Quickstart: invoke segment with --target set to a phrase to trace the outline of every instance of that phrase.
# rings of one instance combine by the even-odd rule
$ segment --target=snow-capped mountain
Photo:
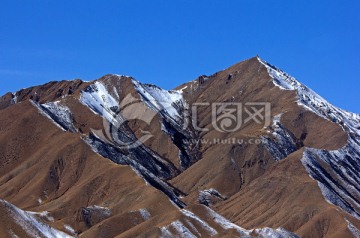
[[[53,82],[7,94],[0,98],[0,208],[1,216],[0,237],[360,237],[360,115],[339,109],[286,73],[256,56],[210,76],[203,75],[172,90],[165,90],[153,85],[141,83],[130,76],[108,75],[88,83],[80,80]]]
[[[264,61],[259,59],[262,64],[264,64],[273,80],[274,84],[284,90],[292,90],[296,91],[298,98],[297,103],[301,106],[312,111],[319,116],[327,120],[338,123],[348,135],[348,141],[346,145],[336,150],[327,150],[311,148],[306,148],[303,155],[302,162],[311,177],[318,181],[321,190],[326,200],[333,204],[338,206],[353,216],[359,219],[360,205],[359,201],[360,195],[360,115],[348,112],[338,108],[332,105],[320,96],[304,85],[289,75]],[[278,146],[287,149],[295,147],[290,134],[284,131],[284,129],[280,129],[280,135],[285,134],[290,141],[288,146]],[[279,120],[274,120],[278,128],[282,128]],[[286,156],[291,153],[285,151],[284,154]]]

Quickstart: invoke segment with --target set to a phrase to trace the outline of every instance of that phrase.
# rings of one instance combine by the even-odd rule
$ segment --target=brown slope
[[[228,200],[217,204],[216,208],[220,209],[222,214],[239,224],[247,228],[258,226],[262,227],[265,226],[276,227],[281,226],[298,234],[304,237],[352,237],[350,232],[347,228],[347,223],[343,217],[349,217],[334,206],[325,201],[317,185],[317,182],[311,179],[306,172],[301,167],[300,159],[302,155],[302,150],[293,154],[276,164],[272,169],[267,171],[263,176],[255,180]],[[332,236],[337,233],[342,236]],[[358,220],[355,224],[359,226]]]
[[[281,121],[294,135],[301,144],[301,146],[307,146],[317,148],[336,149],[344,145],[347,139],[347,134],[337,125],[321,118],[314,114],[306,111],[296,104],[296,94],[292,91],[283,91],[279,89],[274,85],[265,68],[259,62],[256,58],[252,58],[217,74],[202,86],[203,88],[185,95],[194,102],[227,102],[231,101],[243,103],[250,102],[267,102],[271,103],[271,111],[272,117],[281,113],[285,113],[281,119]],[[227,163],[227,167],[229,171],[234,170],[230,167],[237,167],[241,168],[250,165],[254,165],[257,174],[261,173],[263,165],[274,162],[265,153],[261,145],[214,145],[209,143],[202,145],[203,153],[203,159],[198,164],[206,163],[203,168],[211,166],[210,164],[217,164],[217,167],[222,168],[218,172],[210,171],[224,175],[228,173],[220,173],[223,169],[222,164]],[[199,116],[200,119],[198,123],[201,127],[207,127],[210,131],[201,134],[202,138],[211,142],[215,139],[225,139],[234,138],[248,140],[249,138],[260,139],[260,136],[265,135],[266,131],[262,125],[254,123],[245,124],[240,130],[233,133],[225,133],[214,131],[211,122],[211,108],[204,107]],[[197,178],[193,181],[199,181],[198,175],[204,176],[204,173],[197,171],[194,176],[187,174],[191,171],[187,171],[184,175],[174,179],[174,183],[178,185],[177,181],[182,181],[187,178]],[[179,184],[179,187],[186,186],[193,183],[188,181]],[[236,75],[230,80],[226,80],[229,74]],[[232,157],[235,161],[244,158],[235,164],[230,162]],[[245,183],[252,180],[251,176],[249,179],[245,179]],[[211,180],[217,176],[209,175]],[[197,165],[191,169],[194,169],[201,165]],[[301,139],[302,134],[307,136]],[[233,173],[229,177],[234,178]],[[262,162],[260,157],[264,158]],[[223,161],[225,163],[216,163]],[[237,186],[234,186],[235,191]]]
[[[53,237],[72,238],[65,233],[55,229],[47,225],[43,220],[40,214],[36,214],[31,212],[27,212],[20,209],[8,202],[0,199],[0,215],[1,213],[0,233],[1,237],[37,237],[46,238]]]
[[[29,102],[23,102],[3,110],[0,117],[2,127],[1,142],[4,158],[9,158],[13,154],[14,159],[8,160],[2,168],[1,176],[0,197],[24,209],[35,211],[48,211],[55,221],[50,224],[63,230],[63,224],[69,224],[78,232],[83,232],[89,228],[84,220],[82,209],[94,205],[107,206],[115,215],[125,214],[145,207],[153,215],[163,211],[170,211],[176,208],[168,200],[166,196],[146,184],[136,173],[126,166],[117,165],[95,154],[78,136],[68,132],[64,133],[50,121],[39,113],[35,107]],[[121,225],[117,227],[119,233],[123,229]],[[39,204],[39,197],[43,201]],[[7,130],[10,133],[2,133]]]
[[[28,235],[22,226],[22,225],[17,223],[11,216],[11,214],[8,207],[7,207],[5,203],[0,203],[0,237],[11,237],[15,234],[19,236],[20,237],[28,237]]]
[[[328,121],[301,107],[296,102],[296,95],[294,91],[283,91],[274,85],[266,69],[255,57],[231,67],[212,76],[201,85],[196,80],[178,88],[187,87],[184,94],[191,102],[271,102],[271,116],[282,113],[281,122],[293,135],[298,144],[298,152],[281,162],[275,162],[263,145],[238,145],[202,144],[202,159],[190,168],[172,180],[173,184],[189,194],[189,200],[196,202],[200,190],[214,188],[228,199],[215,205],[215,209],[232,221],[248,229],[257,227],[268,226],[275,228],[281,226],[294,232],[298,231],[306,237],[313,233],[316,225],[325,226],[326,219],[311,218],[317,214],[333,214],[333,222],[337,224],[333,230],[321,231],[323,235],[330,237],[340,226],[345,235],[350,235],[343,214],[325,201],[315,181],[311,180],[300,161],[303,147],[321,148],[330,150],[337,149],[345,145],[348,137],[339,125]],[[234,133],[220,133],[213,130],[202,134],[202,138],[211,141],[215,138],[235,138],[242,139],[246,142],[249,138],[258,139],[267,134],[266,130],[272,130],[271,126],[265,130],[261,125],[254,123],[244,125],[240,130]],[[211,111],[206,107],[200,113],[199,126],[211,128]],[[303,226],[313,227],[303,230]],[[229,74],[234,75],[230,80]]]
[[[84,237],[113,237],[130,229],[138,234],[147,233],[148,229],[158,231],[160,226],[172,220],[172,213],[179,217],[180,213],[176,206],[172,205],[164,194],[147,185],[127,166],[117,165],[95,154],[88,145],[83,142],[78,134],[64,132],[45,116],[40,113],[33,103],[24,101],[3,109],[0,117],[2,132],[1,137],[4,154],[4,158],[8,158],[14,153],[17,159],[9,159],[1,174],[0,196],[22,208],[33,211],[48,211],[53,220],[45,220],[52,226],[64,231],[64,225],[68,224]],[[78,126],[80,134],[89,133],[91,129],[101,129],[102,120],[77,101],[77,97],[71,96],[61,99],[61,103],[68,106],[74,114],[74,124]],[[146,209],[152,217],[161,214],[161,219],[149,220],[144,228],[136,227],[145,221],[139,214],[138,209]],[[110,216],[102,214],[91,207],[95,205],[106,206],[111,212]],[[13,151],[12,148],[21,148]]]
[[[27,130],[23,136],[34,135],[37,140],[27,148],[26,141],[15,144],[4,142],[5,147],[11,147],[26,148],[26,155],[19,155],[18,164],[6,167],[8,171],[0,187],[1,197],[6,199],[24,209],[38,212],[47,211],[54,220],[44,219],[51,226],[65,231],[64,224],[70,225],[82,237],[114,237],[118,235],[125,237],[138,237],[138,235],[149,235],[156,238],[160,231],[159,227],[165,226],[174,219],[184,219],[177,207],[171,204],[165,195],[144,183],[129,167],[115,164],[97,155],[74,134],[62,131],[49,120],[40,114],[35,106],[29,102],[24,102],[4,109],[2,115],[9,116],[1,120],[3,126],[12,131],[16,128],[32,128],[28,121],[36,123],[37,131]],[[107,208],[112,212],[108,216],[91,208],[96,204]],[[139,213],[139,209],[146,209],[150,215],[150,219],[146,221]],[[23,237],[33,237],[30,235],[21,233],[21,226],[15,232]],[[19,110],[23,112],[16,120],[11,120]],[[2,231],[9,232],[8,224]],[[7,137],[11,141],[12,137],[16,134],[12,134]],[[206,236],[206,231],[201,231],[200,226],[199,230]],[[84,212],[90,210],[90,216]]]

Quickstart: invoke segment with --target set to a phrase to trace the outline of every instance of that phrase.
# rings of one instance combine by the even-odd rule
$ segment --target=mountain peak
[[[90,237],[136,237],[142,235],[153,237],[219,237],[234,236],[291,237],[304,236],[331,237],[334,233],[346,238],[356,233],[360,224],[359,178],[360,158],[360,116],[337,108],[291,76],[256,56],[209,76],[204,75],[173,90],[165,90],[151,84],[143,84],[131,77],[111,74],[89,82],[79,80],[52,82],[5,95],[0,100],[0,148],[3,153],[0,157],[0,217],[10,217],[9,222],[0,223],[0,233],[20,236],[29,230],[28,237],[35,237],[34,232],[46,231],[55,234]],[[338,225],[328,227],[328,222]]]

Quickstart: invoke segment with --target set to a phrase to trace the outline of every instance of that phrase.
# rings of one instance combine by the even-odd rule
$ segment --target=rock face
[[[360,237],[360,116],[337,108],[281,70],[256,57],[209,76],[203,75],[170,91],[164,90],[154,85],[143,84],[128,76],[107,75],[95,81],[85,82],[80,80],[55,82],[6,94],[0,100],[0,237]]]

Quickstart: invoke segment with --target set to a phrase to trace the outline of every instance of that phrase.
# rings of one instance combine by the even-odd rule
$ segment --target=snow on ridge
[[[170,225],[166,226],[160,228],[161,233],[160,238],[170,238],[174,237],[183,238],[197,238],[181,221],[177,220],[173,222]],[[178,232],[174,235],[170,230],[170,228],[172,228]]]
[[[282,228],[273,229],[268,227],[259,229],[252,230],[261,237],[268,238],[298,238],[299,236],[286,230]]]
[[[66,129],[54,120],[49,114],[45,112],[41,105],[32,100],[30,100],[31,104],[37,108],[40,114],[46,117],[55,125],[63,131],[66,131]]]
[[[73,116],[71,111],[67,106],[63,105],[58,101],[54,102],[51,102],[43,104],[41,104],[41,106],[51,118],[59,124],[66,130],[68,130],[72,132],[77,132],[77,130],[73,124]]]
[[[63,131],[66,131],[77,132],[76,128],[73,124],[73,116],[71,110],[66,106],[61,104],[59,101],[46,103],[44,104],[40,104],[32,100],[30,100],[31,104],[37,108],[41,115],[42,115],[48,118],[49,120]]]
[[[276,161],[279,161],[285,158],[289,155],[294,152],[299,148],[296,144],[295,140],[289,131],[280,123],[281,119],[282,113],[279,114],[274,116],[272,126],[272,131],[268,131],[273,136],[271,137],[267,135],[262,136],[261,139],[265,147]]]
[[[269,74],[273,79],[274,84],[282,89],[287,90],[296,90],[298,97],[298,104],[310,110],[315,113],[321,117],[326,119],[340,124],[346,131],[356,133],[360,136],[360,115],[358,114],[352,113],[334,106],[322,97],[312,90],[306,86],[302,84],[293,77],[289,75],[283,71],[274,66],[259,58],[258,57],[259,62],[264,65],[267,69]]]
[[[200,218],[193,213],[185,209],[182,209],[181,211],[183,215],[187,216],[187,217],[191,218],[197,222],[207,231],[210,236],[213,236],[219,233],[213,228],[205,221]]]
[[[296,234],[290,232],[282,228],[273,229],[271,228],[263,228],[259,229],[247,230],[233,223],[211,209],[205,206],[204,207],[207,211],[208,215],[213,221],[219,225],[225,230],[234,229],[238,232],[241,237],[251,237],[255,234],[261,237],[266,238],[299,238]],[[200,223],[205,230],[207,230],[209,235],[213,236],[219,233],[207,223],[193,213],[184,209],[180,210],[184,215],[189,217],[195,220]]]
[[[347,133],[349,137],[347,145],[337,150],[329,151],[319,149],[305,148],[301,161],[308,173],[310,177],[317,181],[320,189],[325,199],[330,203],[339,207],[353,216],[360,219],[360,148],[360,115],[346,111],[332,105],[316,93],[286,73],[262,60],[258,58],[259,62],[263,64],[267,69],[269,74],[273,79],[274,84],[285,90],[296,90],[298,97],[298,104],[317,114],[323,118],[336,123],[342,127]]]
[[[178,220],[175,221],[166,226],[160,228],[161,233],[161,237],[165,238],[176,237],[182,237],[186,238],[201,237],[201,235],[205,235],[205,237],[212,237],[218,235],[220,231],[215,229],[207,222],[192,212],[185,209],[180,209],[181,213],[186,217],[185,220],[186,225],[182,222]],[[211,220],[218,224],[223,230],[233,229],[237,231],[240,237],[251,237],[274,238],[298,238],[297,235],[282,228],[273,229],[271,228],[264,228],[249,230],[247,230],[233,223],[211,209],[203,205],[207,212],[207,220]],[[198,230],[195,228],[194,223],[200,227],[208,233],[205,234],[200,234]],[[198,235],[194,235],[190,230],[191,230]],[[177,233],[173,234],[174,230]]]
[[[189,123],[186,111],[188,107],[187,103],[183,97],[182,93],[178,90],[172,90],[168,91],[154,85],[143,84],[133,79],[132,82],[142,101],[149,108],[162,117],[162,123],[161,127],[164,132],[170,136],[172,141],[179,149],[179,155],[180,165],[182,169],[188,168],[191,164],[199,159],[197,153],[192,153],[192,151],[199,150],[198,145],[195,145],[195,148],[190,145],[189,141],[197,136],[193,128],[184,126],[189,124]]]
[[[134,87],[140,96],[142,101],[149,108],[162,117],[162,130],[170,136],[173,143],[175,145],[179,148],[179,155],[180,165],[182,169],[188,168],[191,164],[199,159],[198,153],[193,153],[193,151],[198,150],[198,144],[193,147],[191,146],[189,141],[197,136],[193,128],[184,126],[189,124],[189,119],[186,115],[186,111],[188,106],[180,91],[172,90],[168,91],[160,88],[154,85],[143,84],[133,79],[132,80]]]
[[[178,237],[183,238],[181,237],[188,238],[195,238],[197,237],[193,234],[192,233],[187,227],[183,225],[183,223],[179,221],[176,221],[172,223],[172,225],[176,231],[177,231],[180,236]]]
[[[348,227],[348,228],[354,236],[356,238],[360,238],[360,230],[352,224],[349,220],[345,219],[346,223],[347,221]]]
[[[218,224],[225,230],[231,229],[235,229],[239,234],[244,235],[249,235],[251,231],[249,231],[235,224],[228,220],[224,217],[217,213],[213,210],[205,206],[204,206],[212,220],[213,220]]]
[[[353,138],[350,138],[348,145],[338,150],[330,151],[308,148],[305,149],[303,156],[301,160],[302,163],[311,177],[318,182],[319,187],[323,195],[328,202],[337,206],[351,215],[360,220],[360,203],[359,199],[360,195],[360,145],[355,142]],[[323,164],[327,164],[326,168]]]
[[[259,229],[247,230],[233,223],[222,216],[211,209],[207,207],[204,207],[207,209],[209,216],[225,230],[231,229],[235,229],[239,234],[242,237],[249,237],[253,235],[254,233],[264,238],[297,238],[299,237],[295,234],[290,232],[282,228],[273,229],[271,228],[263,228]]]
[[[194,233],[196,233],[197,238],[198,237],[201,237],[201,234],[198,230],[190,220],[191,219],[185,219],[185,223],[189,226]]]
[[[119,102],[110,94],[105,85],[102,82],[98,81],[93,84],[89,86],[81,92],[80,102],[89,108],[95,113],[100,115],[110,122],[111,122],[116,115],[116,113],[119,107]]]
[[[133,79],[132,81],[136,89],[141,96],[144,102],[149,105],[149,107],[158,112],[165,112],[172,120],[177,121],[181,120],[182,118],[179,111],[183,108],[184,104],[184,100],[181,91],[177,90],[170,90],[170,91],[162,89],[154,85],[147,84],[143,84]]]
[[[73,236],[71,236],[63,232],[51,227],[35,218],[32,213],[24,211],[18,208],[12,204],[4,200],[0,199],[0,203],[4,204],[8,209],[7,209],[10,214],[9,214],[24,230],[29,236],[34,237],[41,237],[39,236],[50,238],[73,238]]]

